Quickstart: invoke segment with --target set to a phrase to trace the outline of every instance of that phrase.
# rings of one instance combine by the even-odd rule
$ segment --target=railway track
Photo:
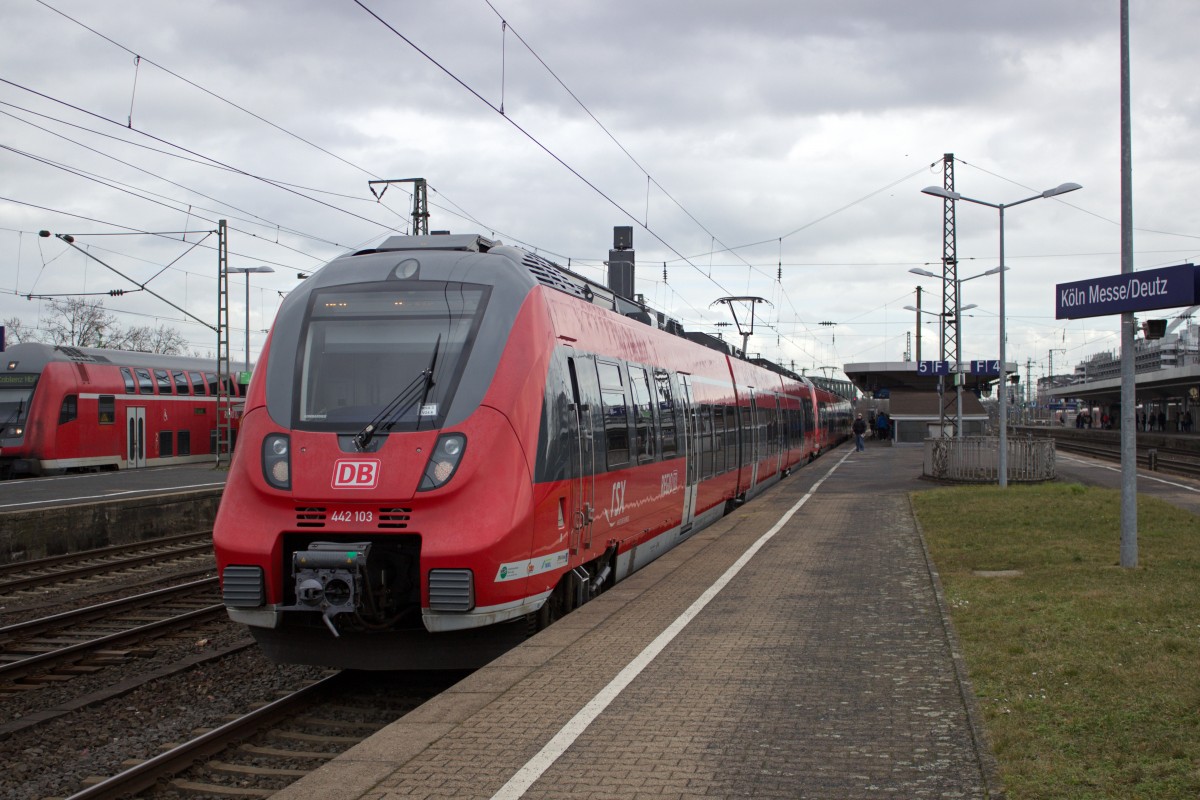
[[[1139,448],[1136,454],[1139,468],[1195,478],[1200,478],[1200,460],[1190,453],[1166,448]],[[1120,447],[1100,442],[1087,443],[1069,439],[1055,439],[1055,447],[1057,451],[1090,456],[1108,461],[1121,462]]]
[[[110,577],[115,573],[124,573],[150,566],[160,569],[165,563],[200,558],[205,564],[194,568],[193,573],[198,574],[211,570],[211,561],[207,558],[212,552],[211,531],[188,533],[131,544],[119,545],[81,552],[0,565],[0,595],[7,595],[85,579],[99,575]]]
[[[181,631],[225,621],[224,605],[216,601],[216,578],[210,578],[85,607],[0,628],[0,693],[27,691],[77,675],[95,672],[113,664],[122,663],[146,650],[154,639]]]
[[[405,677],[412,681],[398,688],[396,677],[388,675],[368,677],[340,671],[214,729],[199,732],[194,738],[110,777],[93,777],[88,787],[70,796],[68,800],[112,800],[145,792],[145,796],[219,796],[266,797],[292,783],[402,716],[458,680],[462,674],[431,673]]]

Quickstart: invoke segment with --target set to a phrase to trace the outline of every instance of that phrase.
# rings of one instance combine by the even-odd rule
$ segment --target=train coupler
[[[309,611],[321,613],[323,622],[335,637],[341,636],[332,618],[340,613],[356,613],[362,595],[370,546],[370,542],[349,543],[312,542],[307,550],[294,552],[292,556],[292,570],[295,589],[296,605],[283,607],[280,611]]]

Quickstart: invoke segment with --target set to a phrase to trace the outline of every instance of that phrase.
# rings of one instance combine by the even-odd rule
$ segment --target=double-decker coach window
[[[215,397],[218,393],[218,381],[216,373],[204,373],[204,375],[208,390],[208,394]]]
[[[98,398],[98,422],[101,424],[115,424],[115,395],[100,395]]]
[[[186,373],[182,371],[173,371],[172,376],[174,381],[176,394],[185,395],[190,394],[190,385]]]
[[[199,395],[205,395],[205,381],[203,375],[198,372],[189,372],[188,374],[191,383],[194,389],[194,394]]]
[[[423,282],[419,283],[387,283],[325,289],[313,293],[299,352],[297,426],[303,429],[354,431],[374,421],[379,430],[409,430],[440,425],[446,415],[475,338],[490,291],[488,287],[472,284]]]
[[[63,400],[58,421],[59,425],[75,420],[78,412],[76,395],[66,395]]]
[[[171,394],[173,387],[171,378],[167,370],[159,369],[155,369],[154,374],[159,394]]]
[[[140,393],[147,394],[152,394],[154,385],[149,369],[139,368],[135,370],[137,378]]]
[[[137,393],[137,384],[136,384],[132,373],[129,368],[120,368],[120,370],[124,383],[125,392],[130,394]]]

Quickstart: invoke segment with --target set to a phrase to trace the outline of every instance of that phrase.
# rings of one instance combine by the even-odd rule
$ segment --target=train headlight
[[[290,489],[290,438],[283,434],[271,434],[264,438],[262,449],[262,466],[264,477],[268,484],[277,489]]]
[[[450,480],[456,470],[465,449],[466,439],[464,435],[455,433],[440,436],[426,466],[422,480],[419,486],[419,491],[426,491],[439,488]]]

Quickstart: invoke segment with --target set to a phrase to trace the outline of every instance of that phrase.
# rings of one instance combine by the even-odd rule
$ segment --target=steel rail
[[[337,673],[310,685],[176,747],[70,796],[65,800],[112,800],[127,797],[155,786],[161,779],[180,773],[193,766],[197,760],[219,753],[232,744],[249,737],[261,729],[295,712],[297,706],[314,695],[332,686],[341,679],[343,673]]]

